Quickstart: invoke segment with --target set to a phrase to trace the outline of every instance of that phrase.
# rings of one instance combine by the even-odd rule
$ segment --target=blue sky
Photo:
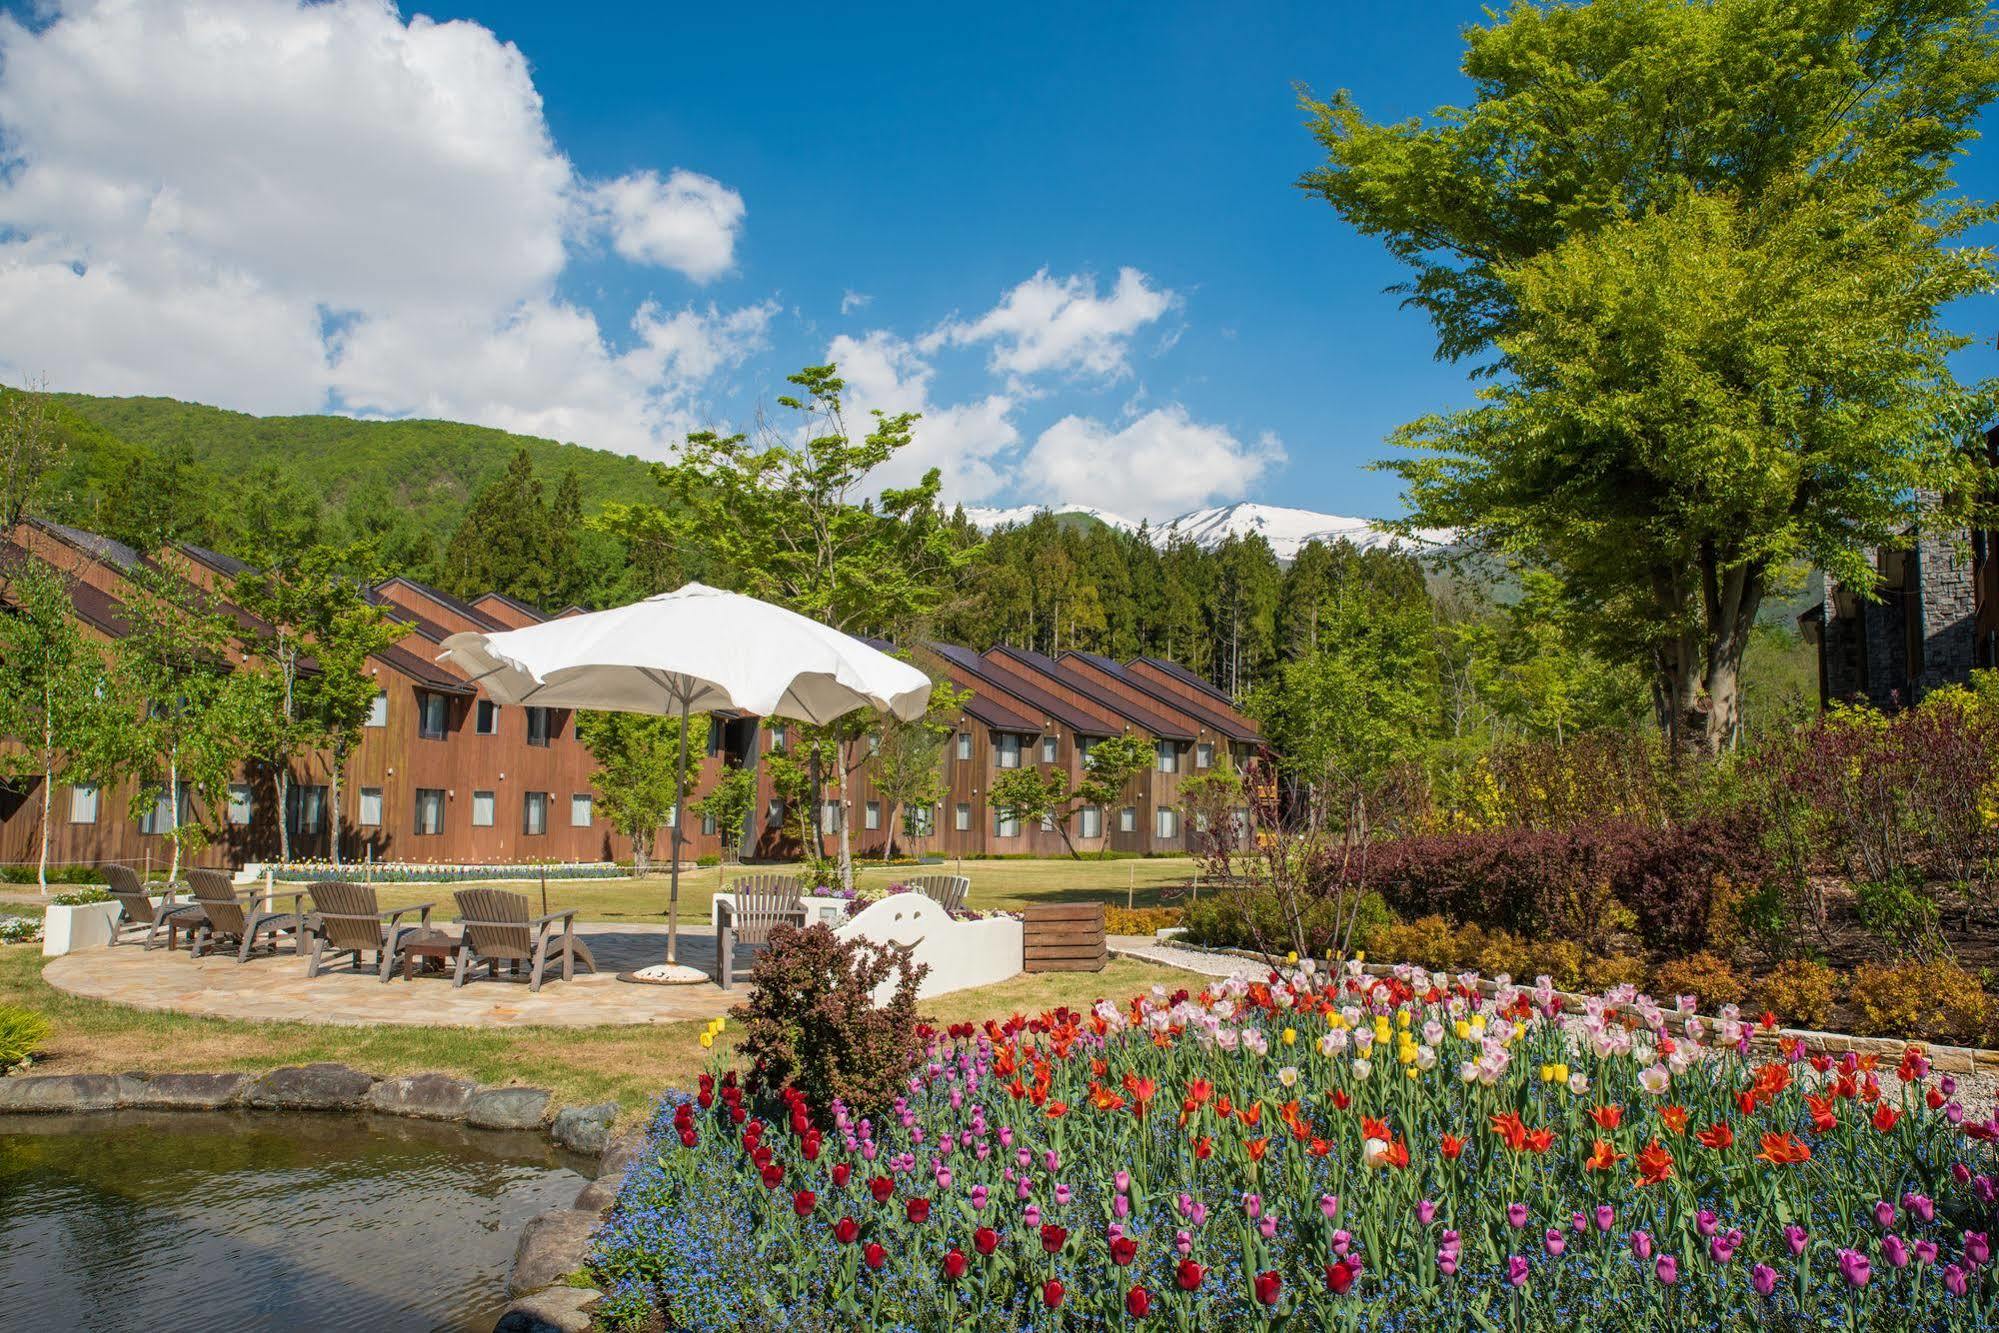
[[[1435,362],[1429,322],[1383,290],[1401,271],[1293,182],[1318,160],[1292,87],[1349,88],[1375,117],[1411,116],[1468,96],[1456,62],[1475,4],[857,6],[456,4],[387,10],[373,0],[208,0],[192,6],[65,0],[0,26],[0,119],[10,171],[0,183],[0,377],[88,391],[162,393],[256,411],[448,416],[655,455],[691,426],[749,423],[796,366],[838,355],[855,374],[858,405],[923,409],[917,462],[943,465],[953,495],[974,503],[1079,502],[1152,518],[1242,498],[1368,517],[1400,512],[1394,479],[1366,469],[1402,421],[1470,399],[1463,368]],[[1999,372],[1993,303],[1965,312],[1987,341],[1963,360],[1966,374]],[[1999,193],[1989,149],[1960,174],[1974,193]]]

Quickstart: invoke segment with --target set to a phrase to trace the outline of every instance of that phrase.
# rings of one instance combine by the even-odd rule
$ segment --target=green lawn
[[[1099,900],[1111,905],[1159,906],[1163,893],[1186,886],[1194,872],[1194,862],[1186,857],[1079,861],[1064,859],[970,860],[931,866],[886,867],[857,862],[857,883],[882,885],[917,874],[962,873],[972,881],[968,905],[982,910],[1017,909],[1030,903]],[[582,920],[660,920],[666,908],[669,885],[664,875],[643,879],[550,881],[550,908],[576,908]],[[708,920],[712,896],[727,882],[748,874],[789,873],[794,867],[776,866],[692,868],[681,875],[682,920]],[[383,886],[381,900],[392,906],[433,900],[449,912],[450,887]],[[527,884],[525,891],[536,897],[538,888]]]
[[[669,1086],[688,1086],[709,1057],[697,1044],[704,1022],[638,1027],[493,1030],[399,1027],[360,1028],[251,1022],[155,1013],[63,994],[42,981],[39,945],[0,946],[0,1004],[24,1005],[48,1015],[55,1030],[35,1068],[38,1073],[153,1071],[255,1071],[316,1061],[338,1061],[380,1076],[437,1070],[491,1084],[521,1082],[550,1088],[560,1104],[617,1100],[628,1113],[640,1111]],[[939,1024],[1068,1006],[1080,1009],[1103,997],[1124,999],[1155,984],[1188,985],[1189,974],[1127,960],[1114,960],[1104,973],[1023,976],[997,985],[940,997],[923,1005],[925,1015]],[[720,1044],[726,1050],[735,1037],[733,1025]]]

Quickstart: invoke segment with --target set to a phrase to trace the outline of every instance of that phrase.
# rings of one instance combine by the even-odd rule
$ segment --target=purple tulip
[[[1893,1206],[1885,1200],[1875,1202],[1873,1209],[1873,1215],[1878,1225],[1885,1229],[1893,1225],[1896,1217],[1896,1211]]]
[[[1121,1194],[1129,1191],[1131,1178],[1127,1171],[1121,1170],[1114,1174],[1114,1182],[1117,1192]]]
[[[1347,1257],[1351,1249],[1352,1239],[1350,1233],[1343,1229],[1339,1229],[1332,1234],[1331,1243],[1331,1249],[1343,1259]]]
[[[1042,1215],[1037,1205],[1029,1204],[1023,1213],[1023,1220],[1025,1225],[1030,1228],[1036,1228],[1041,1225]]]
[[[1980,1174],[1973,1179],[1972,1186],[1974,1197],[1981,1203],[1990,1205],[1999,1200],[1999,1189],[1995,1189],[1994,1183],[1990,1175]]]
[[[1564,1251],[1566,1244],[1566,1238],[1558,1228],[1550,1227],[1544,1232],[1544,1247],[1549,1255],[1559,1257]]]
[[[1572,1229],[1578,1233],[1585,1233],[1588,1229],[1588,1220],[1585,1214],[1579,1210],[1572,1214],[1571,1223]]]
[[[1955,1095],[1957,1088],[1957,1082],[1953,1076],[1945,1075],[1939,1079],[1939,1090],[1947,1097]]]
[[[1711,1257],[1717,1264],[1724,1265],[1731,1263],[1740,1242],[1731,1240],[1729,1235],[1716,1235],[1710,1239],[1708,1248]]]
[[[1677,1283],[1679,1273],[1678,1262],[1673,1255],[1661,1255],[1656,1262],[1655,1271],[1657,1278],[1663,1285],[1672,1286]]]
[[[1783,1230],[1784,1241],[1794,1257],[1801,1255],[1805,1249],[1808,1241],[1808,1233],[1800,1226],[1794,1224],[1786,1226]]]
[[[1058,1205],[1067,1205],[1071,1199],[1071,1192],[1066,1183],[1058,1183],[1055,1189],[1055,1200]]]
[[[1974,1266],[1981,1266],[1990,1261],[1991,1249],[1988,1233],[1967,1231],[1963,1234],[1966,1259]]]
[[[1598,1205],[1595,1210],[1595,1223],[1599,1232],[1607,1232],[1612,1229],[1615,1221],[1615,1212],[1613,1207],[1609,1205]]]
[[[1750,1270],[1751,1285],[1758,1295],[1768,1297],[1774,1292],[1778,1276],[1775,1270],[1766,1265],[1758,1263]]]
[[[1515,1202],[1509,1204],[1506,1210],[1506,1214],[1509,1225],[1517,1229],[1525,1226],[1528,1220],[1529,1210],[1524,1203]]]
[[[1916,1259],[1924,1265],[1931,1265],[1936,1262],[1939,1252],[1938,1246],[1934,1242],[1926,1240],[1919,1240],[1914,1243],[1914,1251]]]
[[[1653,1239],[1648,1232],[1641,1230],[1636,1230],[1631,1233],[1630,1240],[1630,1248],[1635,1258],[1641,1262],[1648,1260],[1653,1254]]]
[[[1437,1253],[1437,1262],[1440,1273],[1445,1276],[1454,1276],[1457,1272],[1459,1260],[1457,1250],[1439,1249]]]
[[[970,1194],[970,1201],[975,1211],[983,1211],[989,1202],[989,1191],[985,1185],[978,1185],[973,1187]]]
[[[1266,1239],[1271,1239],[1275,1237],[1278,1224],[1275,1213],[1264,1216],[1258,1223],[1258,1231]]]
[[[1889,1232],[1881,1238],[1881,1248],[1884,1256],[1892,1268],[1899,1269],[1907,1267],[1910,1261],[1910,1252],[1906,1243],[1901,1237]]]
[[[1440,1241],[1441,1248],[1449,1251],[1455,1255],[1461,1249],[1461,1239],[1459,1233],[1452,1229],[1447,1229],[1442,1234]]]
[[[1902,1196],[1902,1206],[1922,1221],[1927,1222],[1934,1220],[1935,1206],[1934,1201],[1927,1196],[1909,1191]]]
[[[1857,1288],[1865,1286],[1871,1275],[1871,1265],[1866,1256],[1858,1251],[1851,1249],[1841,1249],[1838,1253],[1838,1269],[1849,1285]]]
[[[1250,1193],[1244,1196],[1244,1207],[1247,1216],[1253,1220],[1260,1216],[1262,1208],[1262,1200],[1260,1194]]]
[[[1946,1288],[1952,1295],[1961,1296],[1966,1295],[1968,1288],[1968,1275],[1965,1269],[1953,1263],[1944,1268],[1943,1281]]]
[[[1509,1284],[1517,1288],[1524,1285],[1528,1278],[1530,1270],[1528,1259],[1518,1254],[1509,1256],[1507,1278]]]
[[[1714,1236],[1718,1228],[1718,1217],[1712,1210],[1702,1209],[1696,1215],[1696,1229],[1699,1235],[1705,1238]]]
[[[1420,1225],[1427,1226],[1434,1221],[1437,1211],[1437,1204],[1433,1201],[1426,1199],[1417,1203],[1415,1207],[1415,1213]]]
[[[1333,1220],[1339,1213],[1341,1204],[1337,1195],[1326,1194],[1321,1196],[1319,1203],[1322,1213],[1327,1220]]]
[[[1131,1206],[1129,1197],[1121,1193],[1114,1196],[1113,1209],[1115,1216],[1119,1218],[1127,1218],[1130,1214]]]
[[[1951,1165],[1951,1172],[1956,1183],[1963,1185],[1968,1184],[1971,1179],[1971,1173],[1968,1167],[1962,1162],[1956,1162]]]

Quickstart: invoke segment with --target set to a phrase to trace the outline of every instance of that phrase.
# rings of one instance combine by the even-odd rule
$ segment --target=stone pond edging
[[[595,1290],[567,1285],[570,1275],[583,1268],[591,1238],[644,1142],[638,1135],[612,1140],[611,1129],[619,1110],[616,1102],[555,1107],[550,1091],[528,1086],[487,1086],[438,1072],[381,1078],[334,1062],[275,1068],[264,1073],[158,1073],[19,1075],[0,1077],[0,1114],[60,1114],[131,1110],[208,1111],[227,1110],[366,1113],[462,1124],[482,1130],[537,1130],[568,1151],[599,1157],[598,1174],[579,1194],[572,1207],[538,1215],[523,1229],[505,1285],[512,1302],[495,1327],[505,1333],[569,1333],[590,1328],[587,1306],[599,1296]]]

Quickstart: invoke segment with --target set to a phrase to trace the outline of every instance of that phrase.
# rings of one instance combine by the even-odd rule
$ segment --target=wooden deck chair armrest
[[[377,914],[379,919],[392,929],[396,927],[399,917],[413,911],[421,911],[420,923],[427,929],[431,914],[435,907],[435,903],[422,903],[391,909],[384,909]]]
[[[550,922],[559,921],[572,921],[578,909],[567,909],[540,916],[532,919],[528,924],[534,927],[540,927]]]

